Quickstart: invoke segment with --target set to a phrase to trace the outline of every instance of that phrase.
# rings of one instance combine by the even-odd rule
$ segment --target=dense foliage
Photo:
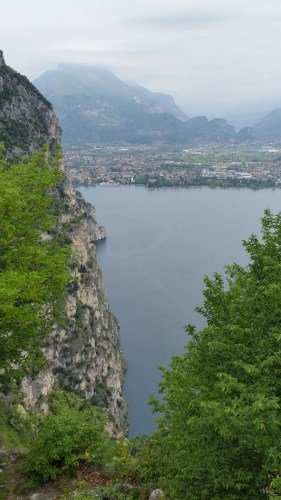
[[[11,372],[21,375],[20,368],[33,362],[33,367],[40,363],[40,347],[52,325],[57,319],[60,306],[66,292],[66,285],[70,279],[68,270],[69,256],[69,248],[61,243],[55,236],[50,234],[56,220],[53,212],[51,190],[56,187],[61,177],[59,169],[59,157],[47,161],[45,151],[38,152],[31,159],[24,159],[12,165],[8,165],[4,156],[3,146],[1,146],[0,157],[0,330],[0,363],[1,375],[5,378]]]
[[[56,478],[60,473],[79,465],[80,460],[102,461],[107,449],[109,441],[109,437],[105,431],[106,419],[101,415],[100,411],[81,400],[76,396],[61,392],[57,393],[51,406],[51,411],[43,420],[40,426],[39,431],[33,442],[28,458],[28,470],[33,484],[39,484],[48,480]]]
[[[281,376],[281,213],[275,216],[266,210],[262,223],[262,241],[253,235],[244,244],[251,260],[246,269],[235,264],[226,268],[227,287],[220,275],[215,274],[213,280],[205,278],[204,307],[198,310],[206,317],[207,327],[196,333],[194,326],[188,326],[187,331],[192,338],[183,356],[173,356],[169,369],[163,369],[163,380],[161,386],[163,400],[153,402],[154,410],[162,412],[158,429],[153,438],[152,455],[161,484],[171,499],[214,498],[218,499],[267,498],[281,493],[281,416],[280,412]]]

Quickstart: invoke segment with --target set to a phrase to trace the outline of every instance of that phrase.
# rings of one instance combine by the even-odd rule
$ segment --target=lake
[[[157,385],[161,378],[158,365],[167,366],[171,355],[181,353],[188,339],[184,331],[184,324],[194,323],[199,327],[204,324],[203,320],[193,309],[202,303],[203,277],[217,272],[222,273],[225,265],[235,262],[245,265],[248,258],[240,242],[254,232],[258,234],[263,210],[269,208],[274,212],[281,211],[281,191],[268,189],[256,191],[245,189],[220,189],[200,188],[149,190],[143,187],[98,187],[79,187],[86,200],[96,207],[98,222],[107,229],[107,240],[97,243],[98,258],[103,272],[106,291],[112,312],[119,318],[122,350],[129,364],[124,389],[129,403],[130,436],[151,433],[155,424],[148,403],[150,393],[157,394]]]

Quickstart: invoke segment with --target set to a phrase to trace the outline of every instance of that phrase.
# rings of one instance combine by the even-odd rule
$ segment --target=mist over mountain
[[[268,98],[262,98],[258,100],[248,101],[242,101],[231,107],[223,111],[222,116],[238,130],[245,127],[253,127],[265,117],[269,113],[280,106],[281,99],[276,96],[274,97],[268,96]]]
[[[34,82],[36,86],[52,103],[59,118],[63,133],[63,138],[66,143],[101,142],[110,143],[165,143],[169,144],[178,143],[184,143],[194,140],[220,141],[234,139],[236,135],[235,129],[222,119],[216,119],[209,121],[203,116],[190,119],[176,104],[172,96],[151,91],[138,85],[124,82],[109,70],[101,67],[72,64],[59,64],[56,70],[47,71]]]
[[[252,134],[255,139],[264,140],[281,140],[281,108],[276,108],[265,116],[257,123],[252,128]]]

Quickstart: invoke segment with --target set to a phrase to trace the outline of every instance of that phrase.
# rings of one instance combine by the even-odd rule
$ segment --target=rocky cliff
[[[0,51],[0,141],[4,141],[7,151],[8,157],[20,156],[23,154],[31,154],[42,146],[48,142],[51,149],[60,139],[60,129],[58,125],[58,121],[53,111],[52,105],[45,99],[31,82],[24,76],[18,73],[5,64],[5,60],[2,51]]]
[[[69,287],[65,311],[66,321],[64,327],[55,327],[44,348],[44,354],[48,361],[48,367],[35,376],[27,375],[21,381],[22,400],[26,407],[34,408],[45,412],[48,408],[48,398],[58,386],[68,391],[72,391],[102,408],[106,410],[111,418],[113,434],[121,438],[127,431],[127,407],[122,391],[122,385],[124,370],[124,361],[120,350],[118,321],[110,311],[105,294],[102,276],[96,257],[95,242],[105,237],[105,230],[97,224],[94,210],[73,187],[67,175],[63,172],[63,180],[54,194],[54,204],[59,208],[60,220],[54,231],[62,231],[65,239],[72,245],[74,256],[71,272],[76,278]],[[5,65],[3,53],[0,51],[0,137],[5,143],[10,157],[24,153],[31,153],[48,141],[51,148],[60,141],[60,131],[57,120],[51,106],[27,79]],[[24,125],[27,129],[27,143],[18,141],[18,134],[12,135],[6,121],[13,124],[13,130]],[[51,234],[43,237],[51,238]]]

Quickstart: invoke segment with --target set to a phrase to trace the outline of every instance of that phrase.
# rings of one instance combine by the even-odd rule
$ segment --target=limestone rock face
[[[162,490],[161,489],[157,489],[153,491],[152,491],[149,497],[149,500],[157,500],[162,499],[164,498],[164,494]]]
[[[63,231],[66,239],[71,245],[74,253],[74,261],[71,271],[75,278],[69,286],[65,309],[66,322],[63,328],[55,326],[44,348],[44,353],[48,361],[48,368],[43,370],[34,377],[27,375],[21,380],[22,401],[25,406],[40,411],[48,411],[48,398],[57,386],[73,392],[105,410],[112,420],[111,431],[117,437],[123,437],[127,431],[127,406],[122,390],[122,385],[125,366],[119,343],[119,326],[116,317],[111,313],[105,294],[103,280],[96,254],[95,242],[106,237],[105,229],[97,224],[94,208],[85,202],[81,194],[75,191],[67,174],[63,173],[63,179],[59,187],[53,194],[55,204],[60,207],[59,221],[54,229],[54,233]],[[10,157],[24,152],[30,154],[48,141],[52,149],[60,140],[60,131],[57,119],[50,105],[25,77],[0,64],[0,138],[8,137],[6,143]],[[9,142],[7,120],[15,127],[23,125],[28,128],[28,147],[19,147],[17,143]],[[52,234],[42,234],[43,239],[52,238]],[[3,68],[9,70],[1,72]]]
[[[110,312],[108,302],[105,295],[102,275],[97,261],[95,241],[105,238],[105,230],[96,223],[94,207],[86,203],[80,194],[75,190],[66,175],[57,196],[62,197],[65,208],[61,216],[60,226],[68,225],[67,237],[72,244],[75,255],[75,267],[72,272],[76,279],[75,284],[70,288],[66,303],[67,325],[63,328],[54,328],[51,338],[44,348],[45,355],[50,364],[50,368],[38,374],[37,378],[25,377],[22,381],[21,387],[24,405],[41,409],[42,396],[47,397],[52,394],[57,381],[62,388],[73,392],[105,410],[111,418],[112,422],[111,431],[117,437],[123,437],[127,430],[127,406],[122,391],[123,376],[125,369],[125,363],[120,351],[119,338],[119,326],[116,317]]]

